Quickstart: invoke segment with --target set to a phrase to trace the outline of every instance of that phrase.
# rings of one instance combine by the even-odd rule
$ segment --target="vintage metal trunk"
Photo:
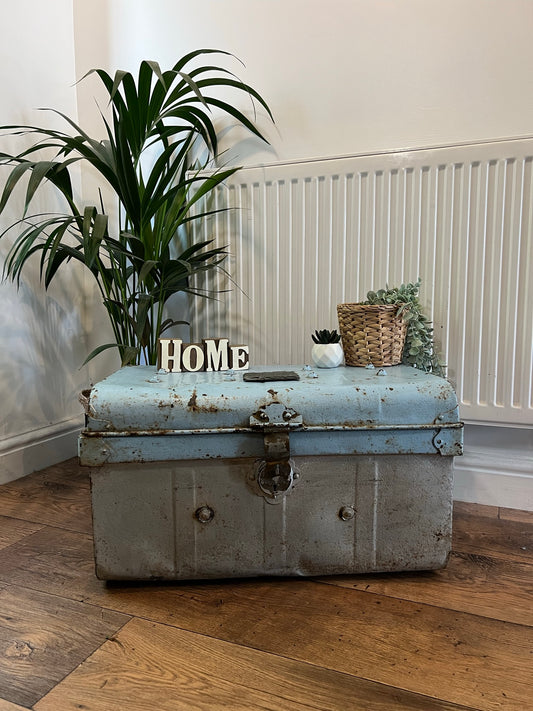
[[[273,367],[255,370],[268,372],[269,381],[245,381],[242,372],[156,374],[154,367],[138,366],[121,369],[92,388],[87,406],[87,421],[79,443],[81,464],[90,466],[96,569],[101,579],[183,579],[267,575],[313,575],[431,569],[446,565],[451,543],[453,456],[462,453],[462,431],[455,394],[448,381],[406,366],[389,367],[384,371],[343,367],[319,370],[316,378],[300,366],[291,368],[300,380],[283,380],[285,368]]]

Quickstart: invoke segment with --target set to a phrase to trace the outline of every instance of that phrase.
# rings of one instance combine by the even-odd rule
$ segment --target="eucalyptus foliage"
[[[171,295],[181,291],[208,297],[192,287],[191,276],[221,267],[226,249],[212,246],[212,240],[189,245],[182,235],[190,220],[201,220],[217,211],[204,207],[193,216],[192,206],[208,204],[208,195],[238,168],[218,169],[206,176],[199,170],[217,157],[218,142],[213,113],[227,116],[263,140],[267,141],[248,116],[215,94],[230,91],[246,95],[272,118],[267,104],[257,92],[226,69],[210,64],[195,67],[195,60],[204,55],[227,55],[217,50],[202,49],[187,54],[169,70],[163,72],[156,62],[142,60],[137,76],[118,70],[113,77],[101,69],[94,70],[109,96],[110,120],[102,116],[107,139],[95,140],[66,115],[49,108],[64,119],[70,133],[41,127],[12,125],[0,127],[5,134],[30,135],[36,142],[17,155],[0,152],[0,163],[12,167],[0,197],[0,216],[16,191],[25,191],[22,217],[0,234],[0,238],[10,233],[16,235],[4,265],[4,275],[18,282],[30,257],[40,256],[40,275],[47,289],[64,265],[74,260],[82,263],[94,275],[113,328],[115,342],[99,346],[88,356],[87,361],[106,348],[119,347],[122,364],[140,362],[141,354],[148,363],[156,363],[158,337],[169,327],[180,322],[163,318],[163,308]],[[71,171],[78,162],[90,164],[114,192],[118,202],[118,226],[112,226],[100,192],[90,205],[82,205],[74,192]],[[66,201],[67,213],[31,214],[30,207],[36,192],[46,183],[53,185]],[[207,156],[200,166],[193,156]]]
[[[440,362],[434,343],[432,324],[423,312],[419,297],[419,291],[421,284],[420,277],[417,282],[404,284],[398,287],[383,289],[368,292],[366,304],[398,305],[397,315],[401,315],[407,324],[406,339],[402,358],[402,362],[425,371],[444,376],[444,367]]]

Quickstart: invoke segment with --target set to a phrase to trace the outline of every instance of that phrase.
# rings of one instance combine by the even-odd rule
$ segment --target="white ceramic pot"
[[[314,365],[320,368],[331,368],[339,366],[343,360],[343,351],[340,343],[329,343],[325,344],[313,344],[311,355]]]

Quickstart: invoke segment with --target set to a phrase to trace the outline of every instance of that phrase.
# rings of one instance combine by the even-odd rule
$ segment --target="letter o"
[[[189,372],[196,372],[202,370],[204,366],[204,352],[203,347],[195,344],[190,344],[183,350],[182,357],[182,361],[183,369]]]

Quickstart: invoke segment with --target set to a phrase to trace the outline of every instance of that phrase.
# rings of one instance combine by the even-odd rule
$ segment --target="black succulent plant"
[[[341,338],[336,329],[331,331],[324,329],[322,330],[315,330],[314,334],[312,334],[312,338],[315,344],[339,343]]]

